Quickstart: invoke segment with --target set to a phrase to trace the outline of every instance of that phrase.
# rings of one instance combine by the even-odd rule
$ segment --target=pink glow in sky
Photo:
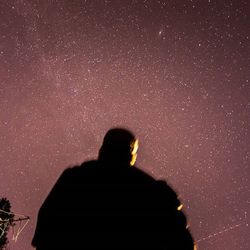
[[[104,1],[94,0],[77,1],[17,0],[0,1],[0,159],[1,163],[0,180],[0,197],[7,197],[11,202],[13,211],[31,216],[31,220],[15,244],[10,240],[11,250],[30,250],[38,209],[60,174],[68,166],[96,157],[104,135],[109,128],[119,125],[129,128],[139,137],[140,143],[137,166],[158,178],[164,179],[176,189],[184,203],[193,234],[200,248],[206,250],[248,250],[250,246],[249,232],[250,196],[250,149],[249,145],[250,101],[250,2],[242,0],[212,1],[186,0],[181,1],[131,0]]]

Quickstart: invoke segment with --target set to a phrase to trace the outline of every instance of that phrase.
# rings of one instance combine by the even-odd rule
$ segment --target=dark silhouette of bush
[[[8,229],[9,231],[9,226],[13,224],[13,218],[14,216],[12,212],[11,214],[11,206],[10,201],[6,198],[1,198],[0,201],[0,240],[0,250],[1,250],[5,249],[8,243],[7,235]]]

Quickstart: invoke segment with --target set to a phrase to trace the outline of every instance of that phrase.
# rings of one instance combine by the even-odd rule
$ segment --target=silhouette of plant
[[[0,250],[5,250],[8,242],[7,235],[7,233],[9,229],[9,226],[13,224],[13,219],[14,215],[11,211],[11,206],[10,201],[6,198],[1,198],[0,201]]]

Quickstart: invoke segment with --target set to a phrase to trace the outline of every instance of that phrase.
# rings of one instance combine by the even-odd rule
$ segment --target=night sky
[[[122,126],[130,129],[139,137],[140,145],[137,166],[158,179],[165,179],[180,195],[194,235],[200,250],[250,250],[249,226],[250,202],[250,132],[250,2],[246,0],[158,0],[115,0],[111,1],[91,0],[80,1],[72,0],[0,0],[0,197],[6,197],[11,201],[12,211],[30,216],[31,220],[15,243],[10,239],[11,250],[31,250],[31,241],[34,231],[38,209],[62,171],[67,167],[96,157],[104,135],[108,129],[114,126]]]

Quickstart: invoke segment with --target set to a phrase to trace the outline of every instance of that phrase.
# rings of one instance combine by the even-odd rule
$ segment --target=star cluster
[[[71,165],[96,157],[104,135],[110,127],[119,126],[130,128],[139,138],[140,145],[137,166],[158,178],[167,180],[179,194],[190,222],[191,229],[200,249],[213,250],[233,250],[237,249],[248,250],[250,246],[248,220],[250,209],[249,177],[250,151],[249,143],[250,103],[250,24],[249,20],[250,4],[247,0],[203,0],[166,1],[162,0],[84,0],[45,0],[10,0],[0,2],[0,159],[1,163],[0,180],[0,196],[7,197],[11,202],[13,211],[31,216],[31,221],[19,237],[16,243],[10,242],[11,249],[32,249],[30,244],[34,231],[38,209],[63,169]]]

